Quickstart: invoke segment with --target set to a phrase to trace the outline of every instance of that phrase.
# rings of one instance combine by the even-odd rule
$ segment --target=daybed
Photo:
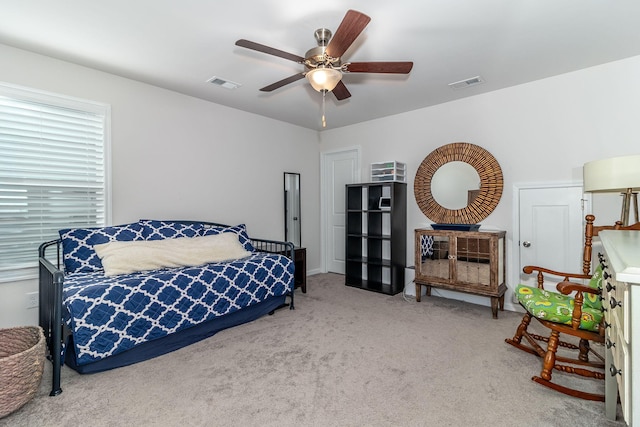
[[[60,374],[62,362],[81,373],[91,373],[128,365],[166,353],[211,336],[220,330],[254,320],[284,305],[288,295],[293,310],[294,271],[292,243],[249,238],[244,225],[232,226],[207,222],[141,220],[135,223],[109,227],[60,230],[60,239],[43,243],[39,249],[39,289],[40,301],[39,322],[46,336],[50,359],[53,363],[52,396],[61,393]]]

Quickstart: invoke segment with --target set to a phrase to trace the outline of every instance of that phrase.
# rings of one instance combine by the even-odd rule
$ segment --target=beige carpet
[[[38,396],[20,410],[0,421],[1,426],[366,426],[624,426],[623,422],[605,420],[603,403],[579,400],[540,386],[529,379],[541,369],[539,359],[504,343],[504,339],[512,334],[522,315],[511,312],[500,312],[497,320],[492,319],[490,308],[434,297],[423,297],[422,303],[404,299],[402,295],[387,296],[344,286],[343,275],[323,274],[309,277],[307,295],[296,291],[296,310],[284,309],[251,323],[227,330],[194,345],[143,363],[98,374],[80,375],[64,367],[62,374],[63,394],[49,398],[50,368],[49,363]],[[603,390],[603,384],[590,380],[592,388]],[[567,379],[565,374],[555,373],[557,379]]]

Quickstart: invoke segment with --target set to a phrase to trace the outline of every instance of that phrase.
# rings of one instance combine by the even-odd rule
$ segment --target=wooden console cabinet
[[[446,289],[491,297],[491,305],[493,318],[498,318],[498,309],[504,310],[504,297],[507,287],[505,281],[505,231],[463,231],[420,229],[415,229],[415,274],[416,300],[420,302],[422,286],[427,286],[427,296],[431,296],[431,286]]]

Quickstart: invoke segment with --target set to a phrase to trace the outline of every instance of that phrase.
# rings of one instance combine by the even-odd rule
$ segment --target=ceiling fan
[[[413,62],[343,62],[341,57],[369,23],[371,18],[363,13],[349,9],[333,36],[330,30],[323,28],[316,30],[314,34],[319,46],[309,50],[304,57],[247,40],[243,39],[236,41],[235,45],[287,59],[303,65],[306,70],[259,89],[260,91],[269,92],[306,77],[314,89],[320,92],[332,92],[338,100],[348,99],[351,95],[342,80],[343,73],[375,73],[408,74],[413,66]]]

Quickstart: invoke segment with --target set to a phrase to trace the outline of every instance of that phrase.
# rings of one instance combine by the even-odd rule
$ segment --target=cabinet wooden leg
[[[426,290],[426,294],[427,296],[431,296],[431,286],[427,285]]]
[[[421,284],[417,283],[415,283],[416,299],[417,302],[420,302],[421,300]]]
[[[496,319],[498,318],[498,311],[499,301],[499,297],[491,297],[491,306],[493,318]]]

